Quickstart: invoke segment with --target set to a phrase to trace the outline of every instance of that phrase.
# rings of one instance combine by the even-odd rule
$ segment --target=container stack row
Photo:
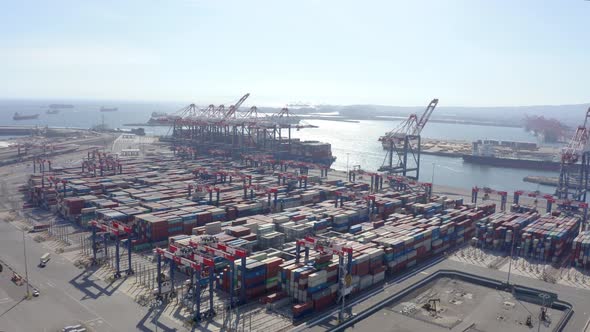
[[[504,212],[506,213],[497,213],[482,219],[477,222],[475,235],[478,240],[478,246],[488,248],[492,248],[496,250],[510,250],[512,246],[513,241],[520,239],[520,233],[527,226],[540,218],[540,214],[536,212],[524,213]]]
[[[590,264],[590,231],[586,231],[580,233],[573,241],[572,247],[573,251],[573,263],[577,266],[583,269],[587,269]]]
[[[526,257],[531,257],[548,262],[557,262],[565,250],[569,249],[574,239],[578,234],[581,223],[581,218],[573,216],[557,216],[550,214],[545,214],[539,219],[533,222],[522,231],[519,254]]]

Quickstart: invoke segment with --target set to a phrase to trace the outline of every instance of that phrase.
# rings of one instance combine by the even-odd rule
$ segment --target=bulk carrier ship
[[[519,156],[518,152],[518,148],[511,154],[499,154],[495,151],[497,147],[501,146],[506,147],[516,147],[516,144],[533,144],[535,143],[504,142],[492,141],[479,141],[473,143],[473,150],[472,154],[463,154],[462,158],[464,162],[469,163],[490,166],[511,168],[552,171],[559,171],[561,165],[558,156],[546,156],[543,159],[540,154],[536,159],[529,156]],[[520,148],[525,148],[525,145],[521,145]],[[532,149],[532,145],[527,147]],[[503,142],[507,144],[502,145]]]

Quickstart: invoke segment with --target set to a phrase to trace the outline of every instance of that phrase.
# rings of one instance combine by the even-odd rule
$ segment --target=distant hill
[[[473,107],[439,106],[434,112],[432,118],[458,118],[466,120],[493,120],[516,121],[521,122],[525,115],[540,115],[551,118],[555,118],[571,126],[575,126],[582,122],[586,111],[590,104],[577,104],[575,105],[544,105],[513,107]],[[376,116],[407,116],[408,114],[415,113],[421,114],[425,107],[408,107],[364,104],[366,105],[348,105],[344,106],[330,105],[320,105],[313,108],[308,108],[293,110],[296,113],[320,113],[337,112],[342,116],[358,118],[368,118]]]

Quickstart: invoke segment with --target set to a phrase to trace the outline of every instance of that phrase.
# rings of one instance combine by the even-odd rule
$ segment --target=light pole
[[[510,285],[510,281],[511,269],[514,251],[515,241],[515,236],[518,229],[516,226],[513,231],[512,241],[510,255],[509,266],[507,279],[507,283],[508,287]]]
[[[24,257],[25,269],[26,289],[26,298],[28,299],[30,296],[29,284],[28,275],[27,256],[26,251],[25,233],[23,228],[22,232],[23,238],[23,247]]]
[[[347,157],[347,171],[346,173],[348,178],[349,176],[349,154],[351,153],[346,153]]]

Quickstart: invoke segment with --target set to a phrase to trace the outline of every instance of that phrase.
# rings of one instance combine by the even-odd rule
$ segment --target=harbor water
[[[62,110],[59,114],[49,115],[45,113],[46,107],[41,106],[52,102],[32,101],[0,101],[0,123],[4,125],[30,125],[87,128],[103,123],[112,128],[124,128],[125,123],[145,123],[153,111],[173,113],[182,107],[182,104],[164,103],[119,103],[114,105],[97,102],[76,102],[73,109]],[[376,170],[384,163],[386,154],[378,140],[380,136],[396,127],[400,121],[361,120],[357,123],[321,120],[306,120],[305,122],[319,127],[294,131],[292,135],[305,140],[315,140],[332,143],[332,152],[337,158],[332,168],[343,170],[357,165],[366,170]],[[476,185],[481,187],[485,186],[511,192],[515,190],[538,190],[551,194],[555,188],[524,182],[523,178],[528,175],[547,176],[557,176],[555,172],[503,168],[464,163],[463,159],[428,155],[421,156],[420,180],[446,186],[469,188]],[[491,139],[530,142],[537,142],[536,138],[522,129],[502,127],[437,123],[428,123],[422,133],[422,137],[449,140],[473,141],[480,139]],[[24,114],[40,114],[38,119],[26,121],[15,121],[11,119],[15,111]],[[165,135],[170,132],[169,127],[144,127],[147,135]],[[102,105],[106,107],[118,106],[119,112],[98,112]]]

